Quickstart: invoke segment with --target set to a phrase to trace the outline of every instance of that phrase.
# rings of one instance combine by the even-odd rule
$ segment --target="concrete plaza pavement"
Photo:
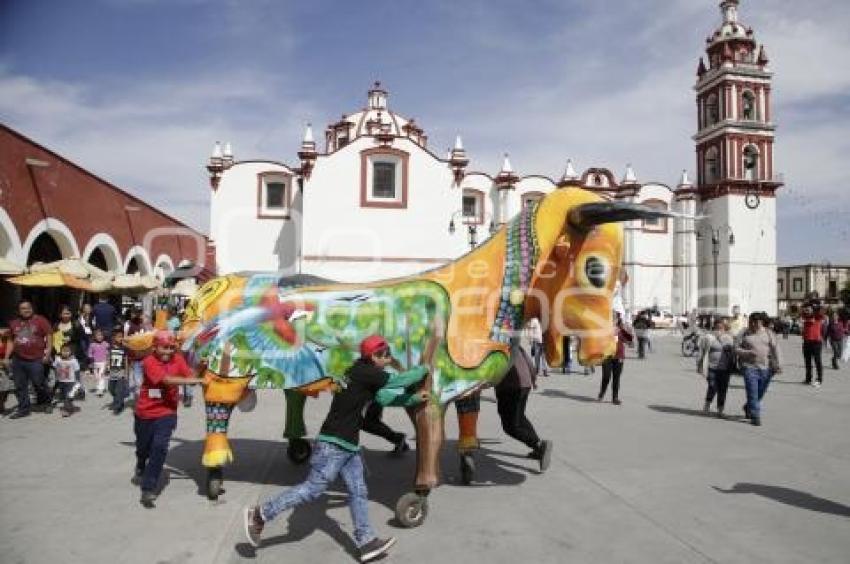
[[[678,337],[658,337],[647,361],[627,359],[622,385],[623,406],[595,402],[601,375],[552,374],[529,399],[529,415],[543,437],[555,440],[551,470],[540,476],[525,447],[501,433],[491,390],[485,393],[481,415],[477,483],[462,487],[453,443],[458,431],[453,407],[446,420],[449,443],[442,453],[444,484],[431,494],[429,519],[420,529],[398,529],[393,518],[394,503],[412,484],[415,453],[398,460],[386,456],[389,445],[372,436],[363,436],[371,499],[370,516],[379,534],[399,538],[385,562],[433,563],[474,562],[795,563],[847,563],[850,559],[850,368],[827,370],[821,390],[803,386],[799,337],[784,341],[785,370],[772,384],[765,401],[764,426],[756,428],[738,418],[744,395],[740,378],[734,378],[727,403],[728,421],[705,416],[701,411],[705,383],[693,370],[693,360],[680,357]],[[254,413],[236,412],[230,428],[236,461],[226,472],[226,494],[216,503],[202,496],[204,473],[200,465],[204,426],[202,403],[182,411],[167,462],[167,482],[155,509],[143,509],[129,480],[134,462],[131,413],[116,417],[100,407],[107,401],[89,396],[79,413],[65,420],[55,413],[0,421],[0,555],[2,563],[209,563],[276,562],[319,563],[353,562],[357,553],[350,538],[351,524],[342,483],[317,503],[297,509],[267,526],[262,549],[253,551],[242,536],[242,507],[303,479],[307,468],[289,463],[282,440],[283,396],[277,391],[263,391]],[[308,428],[315,433],[328,407],[328,395],[308,402]],[[412,433],[401,410],[389,410],[385,418],[393,427]]]

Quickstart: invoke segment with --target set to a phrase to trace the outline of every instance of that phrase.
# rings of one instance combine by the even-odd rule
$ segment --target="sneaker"
[[[155,493],[147,491],[142,491],[140,499],[140,503],[146,508],[153,508],[155,507],[154,503],[158,496]]]
[[[761,426],[761,422],[760,417],[753,417],[751,420],[751,424],[754,426]]]
[[[259,547],[261,542],[261,536],[264,526],[264,522],[261,515],[259,506],[252,506],[254,507],[249,507],[244,510],[244,528],[247,539],[254,548]]]
[[[401,455],[409,451],[410,449],[406,439],[406,435],[402,435],[401,439],[396,443],[394,448],[391,452],[392,455]]]
[[[67,409],[63,408],[61,408],[60,411],[61,416],[64,417],[68,417],[71,415],[71,411]]]
[[[550,440],[542,440],[538,448],[538,451],[540,470],[541,473],[545,472],[549,467],[551,462],[551,454],[553,445]]]
[[[364,546],[360,548],[360,562],[368,562],[381,556],[387,552],[395,543],[397,539],[392,537],[385,539],[375,538]]]
[[[622,403],[622,401],[616,398],[612,400],[612,403],[615,405],[621,405]]]
[[[816,388],[820,388],[822,384],[822,382],[820,381],[815,381],[813,384],[814,387]]]
[[[26,417],[30,416],[30,411],[23,411],[17,410],[9,416],[9,419],[17,419]]]
[[[135,469],[132,477],[130,481],[134,486],[138,486],[141,484],[142,480],[143,472],[138,469]]]

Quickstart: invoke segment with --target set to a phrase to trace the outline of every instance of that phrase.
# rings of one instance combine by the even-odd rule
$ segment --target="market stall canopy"
[[[94,293],[103,291],[87,280],[78,278],[72,275],[53,270],[54,271],[33,272],[9,278],[8,281],[17,285],[35,287],[68,287]]]
[[[132,274],[121,274],[115,277],[112,283],[111,291],[115,293],[132,294],[145,293],[161,287],[161,281],[152,276],[142,276],[137,273]]]
[[[93,265],[78,258],[70,258],[48,263],[35,263],[29,267],[29,271],[33,273],[38,272],[45,272],[57,270],[64,274],[68,274],[81,279],[96,278],[110,280],[114,274],[103,270]]]
[[[180,280],[176,283],[171,291],[171,295],[176,296],[183,296],[191,299],[197,292],[199,288],[194,279],[188,278]]]
[[[22,274],[25,270],[23,266],[16,263],[4,257],[0,257],[0,275],[17,275]]]

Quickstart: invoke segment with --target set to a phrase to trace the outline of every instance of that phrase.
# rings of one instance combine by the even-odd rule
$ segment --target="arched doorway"
[[[74,308],[80,292],[69,288],[53,288],[21,287],[21,298],[32,302],[36,312],[46,317],[49,321],[53,322],[57,319],[59,307],[66,304]],[[30,247],[26,260],[26,265],[30,266],[36,263],[48,263],[60,260],[63,258],[59,245],[50,233],[45,231],[37,236]]]
[[[100,247],[93,249],[88,259],[88,263],[101,269],[105,271],[109,270],[106,257]]]

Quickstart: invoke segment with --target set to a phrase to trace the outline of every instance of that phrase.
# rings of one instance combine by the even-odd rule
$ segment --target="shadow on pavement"
[[[287,441],[278,441],[236,438],[230,441],[235,461],[224,468],[224,482],[241,482],[285,487],[297,484],[305,480],[309,467],[308,463],[296,465],[286,457]],[[411,491],[415,475],[416,462],[415,449],[401,457],[389,456],[387,451],[364,449],[362,450],[371,499],[393,510],[399,497]],[[497,441],[481,440],[482,447],[474,453],[476,468],[475,480],[471,487],[514,486],[523,483],[529,473],[535,473],[536,462],[529,460],[527,467],[498,458],[512,455],[487,448],[487,444],[501,444]],[[173,438],[166,465],[173,480],[177,476],[195,480],[199,495],[205,495],[207,472],[201,462],[204,441]],[[442,486],[455,487],[460,483],[459,459],[455,440],[448,440],[442,449],[440,463],[443,474]],[[339,479],[329,492],[346,492]]]
[[[568,399],[581,402],[592,403],[597,403],[597,399],[593,397],[574,395],[561,390],[547,389],[539,394],[546,397]]]
[[[647,405],[648,408],[661,413],[669,414],[684,415],[706,418],[718,419],[715,411],[706,412],[700,409],[680,408],[682,407],[659,405]],[[736,415],[726,414],[724,419],[734,421],[740,419],[740,417]]]
[[[726,494],[753,494],[762,496],[787,505],[813,511],[846,517],[850,517],[850,506],[824,499],[802,491],[784,487],[752,483],[737,483],[731,489],[725,490],[716,486],[712,486],[716,491]]]

